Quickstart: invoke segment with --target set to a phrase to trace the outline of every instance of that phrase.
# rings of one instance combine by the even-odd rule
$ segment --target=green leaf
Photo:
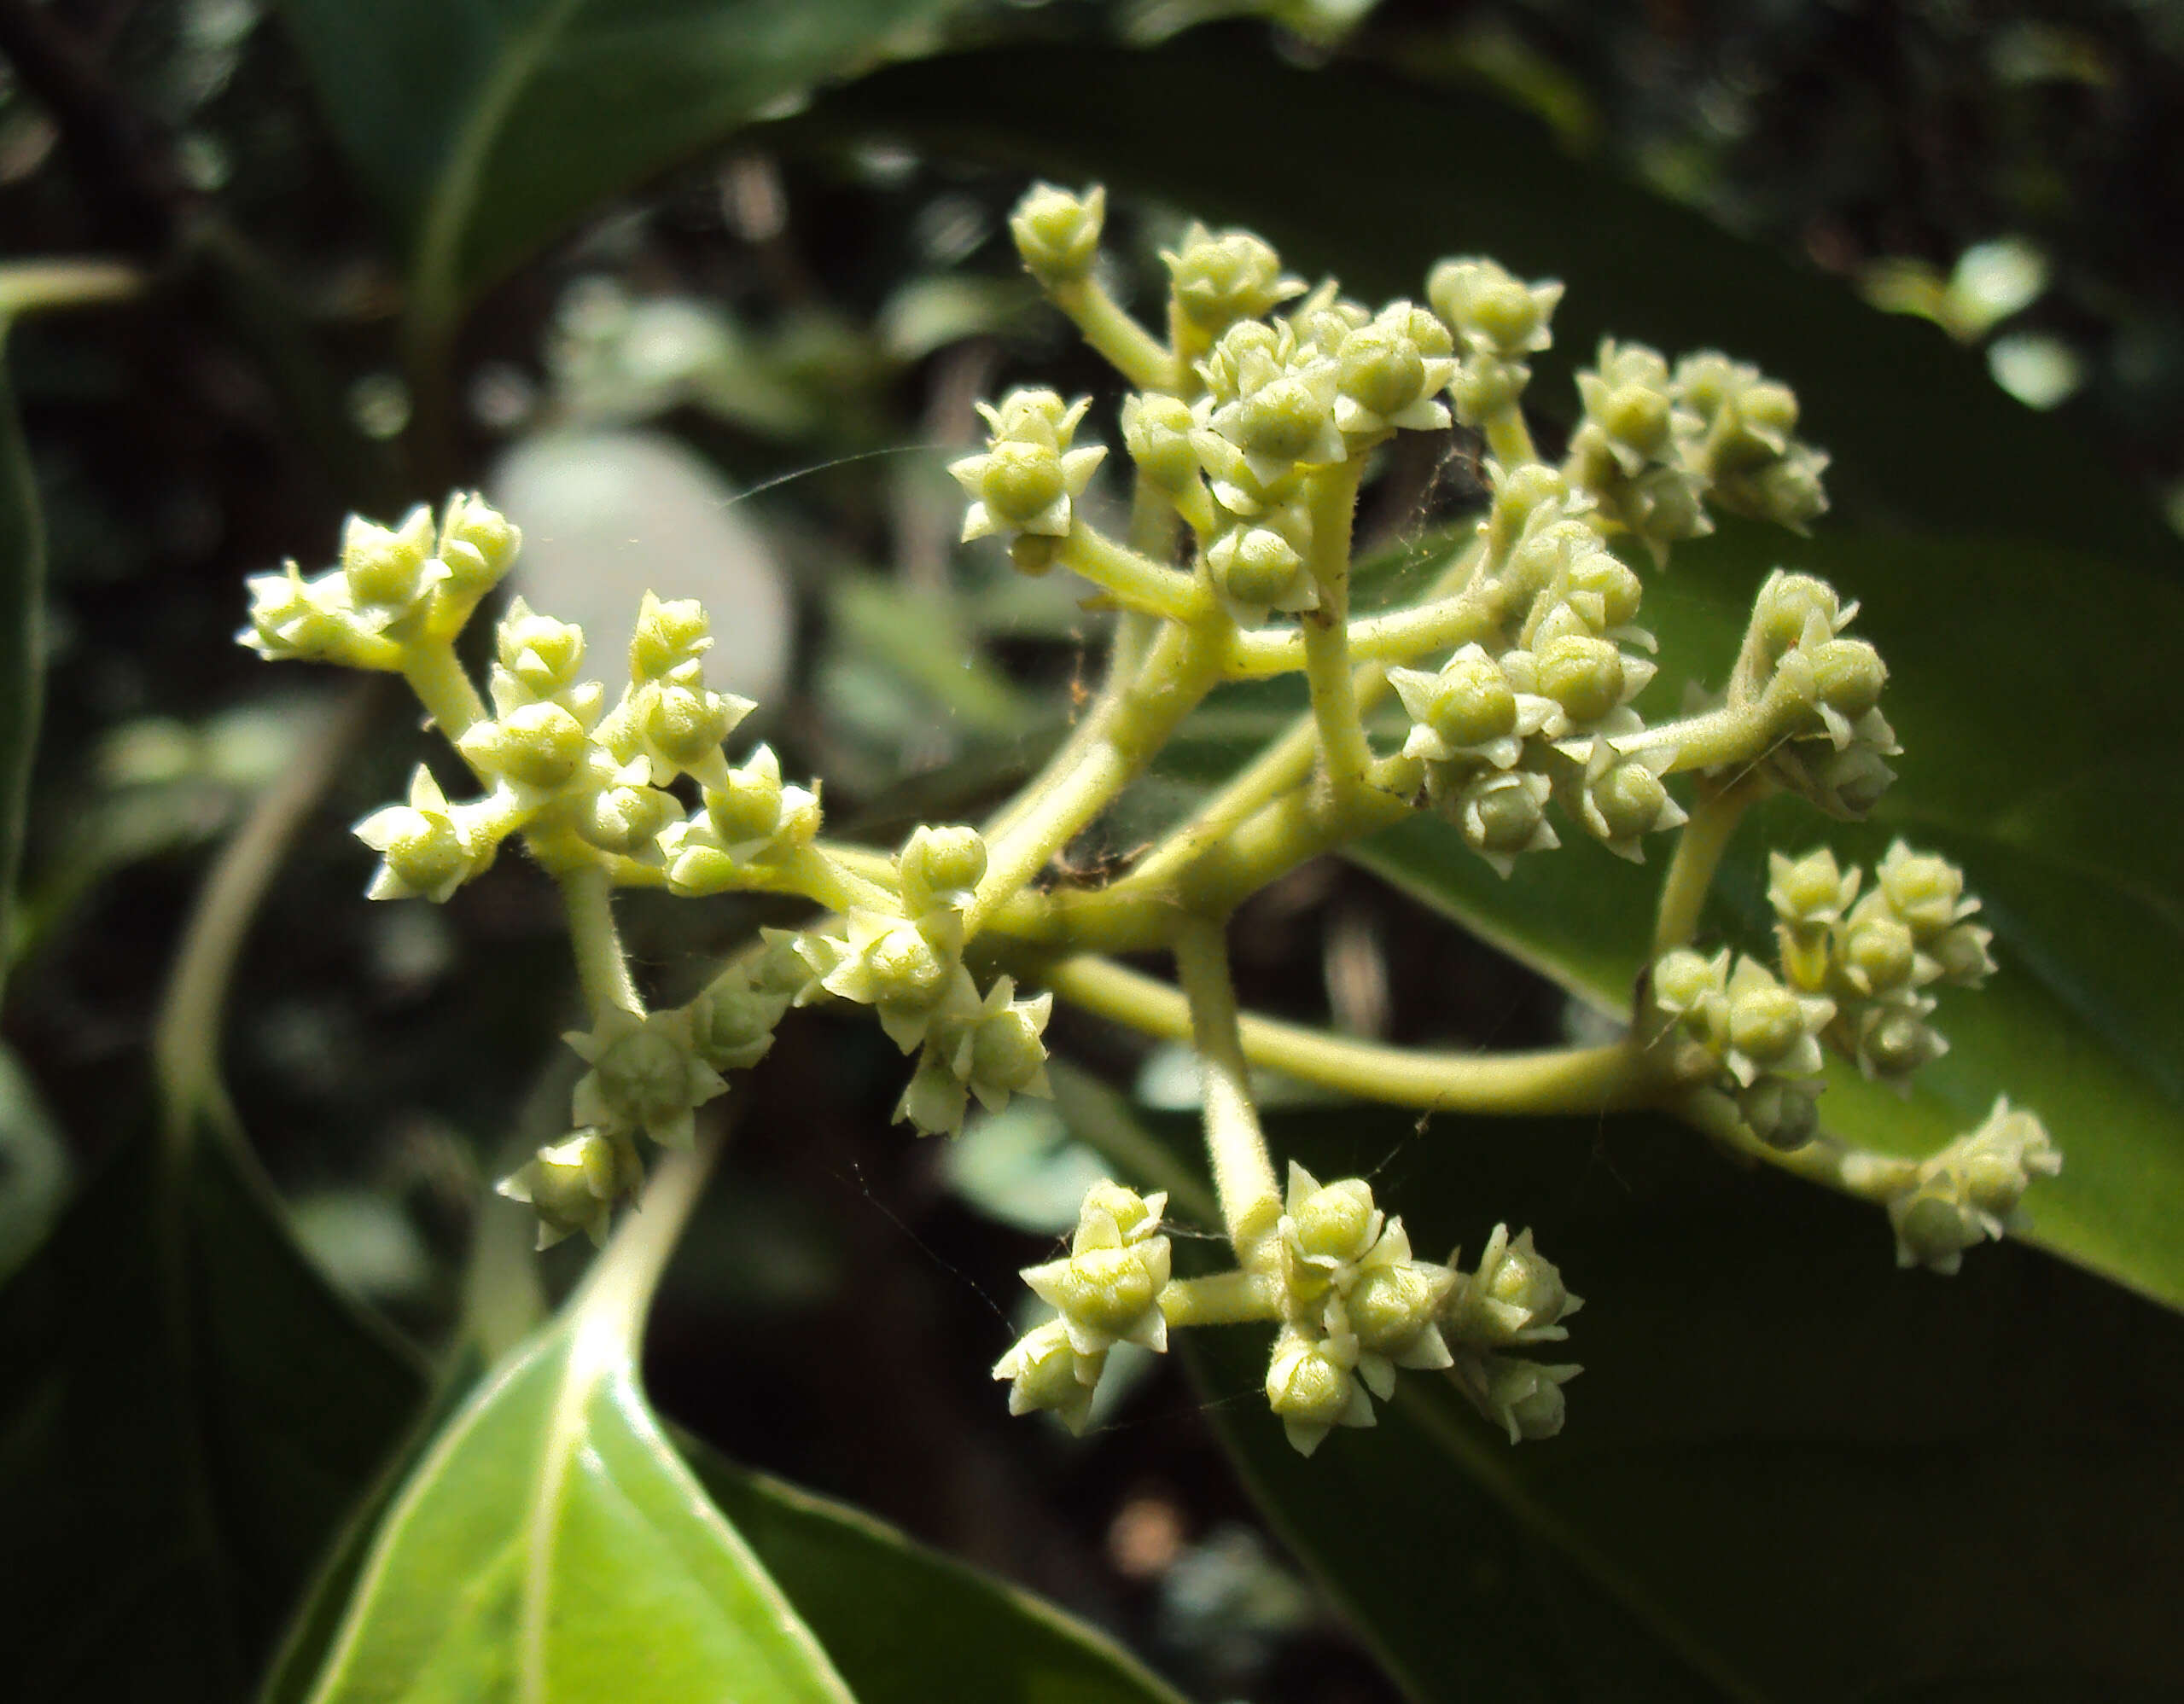
[[[957,1704],[1182,1704],[1178,1695],[1104,1636],[1029,1594],[923,1547],[870,1515],[730,1463],[687,1438],[682,1445],[699,1477],[820,1640],[862,1704],[923,1704],[941,1697]]]
[[[43,699],[44,661],[44,540],[42,518],[5,358],[5,345],[16,317],[44,310],[119,300],[135,294],[143,282],[134,269],[114,262],[44,260],[0,265],[0,992],[13,956],[12,916]]]
[[[70,1207],[42,1247],[0,1294],[0,1649],[9,1651],[11,1695],[27,1704],[147,1696],[224,1704],[242,1695],[316,1562],[412,1413],[422,1384],[414,1365],[326,1284],[291,1241],[254,1166],[224,1138],[208,1131],[195,1143],[163,1152],[145,1138],[114,1157]]]
[[[1763,807],[1732,846],[1708,922],[1708,938],[1765,945],[1764,852],[1827,843],[1870,864],[1896,835],[1961,863],[1971,891],[1984,897],[2001,971],[1982,992],[1945,992],[1936,1018],[1953,1045],[1902,1099],[1837,1067],[1821,1108],[1827,1126],[1853,1141],[1895,1153],[1923,1154],[1983,1118],[1998,1091],[2041,1113],[2066,1156],[2063,1174],[2035,1191],[2027,1239],[2176,1307],[2184,1300],[2184,1077],[2174,1039],[2184,1032],[2184,889],[2175,840],[2184,801],[2163,736],[2175,724],[2169,637],[2184,629],[2184,592],[2169,582],[2021,543],[1829,532],[1796,541],[1739,526],[1692,550],[1648,592],[1645,617],[1662,638],[1664,681],[1722,679],[1757,580],[1777,559],[1819,573],[1864,605],[1856,624],[1891,665],[1886,708],[1906,748],[1899,780],[1866,825],[1845,828],[1786,798]],[[1358,849],[1360,862],[1612,1013],[1622,1013],[1645,953],[1658,864],[1635,869],[1582,842],[1528,859],[1503,883],[1440,821],[1419,817]],[[2085,596],[2105,575],[2111,596]]]
[[[689,1161],[660,1170],[644,1214],[632,1216],[556,1323],[510,1356],[466,1402],[424,1455],[382,1519],[311,1699],[323,1703],[395,1698],[573,1703],[576,1701],[819,1701],[845,1704],[850,1696],[809,1631],[665,1438],[639,1387],[634,1355],[651,1292],[702,1173]]]
[[[12,917],[43,692],[44,541],[41,518],[3,356],[9,319],[0,313],[0,989],[4,989],[12,944]]]
[[[1422,1253],[1479,1246],[1495,1219],[1531,1227],[1585,1303],[1566,1342],[1529,1352],[1583,1365],[1560,1438],[1511,1447],[1436,1375],[1407,1371],[1372,1431],[1337,1431],[1308,1462],[1291,1451],[1258,1394],[1270,1341],[1263,1327],[1189,1333],[1211,1421],[1269,1514],[1416,1699],[1820,1700],[2167,1698],[2184,1685],[2184,1658],[2147,1580],[2173,1578],[2184,1562],[2184,1321],[2086,1275],[2006,1245],[1985,1251],[1952,1281],[1895,1269],[1878,1214],[1768,1170],[1727,1168],[1664,1120],[1469,1121],[1379,1108],[1273,1115],[1269,1140],[1325,1177],[1370,1172],[1381,1205],[1402,1215]],[[1158,1120],[1173,1146],[1196,1146],[1188,1120]]]
[[[1330,269],[1360,294],[1420,295],[1431,263],[1447,253],[1488,253],[1529,275],[1560,276],[1570,287],[1555,321],[1558,347],[1534,389],[1550,406],[1573,407],[1563,372],[1606,333],[1678,349],[1721,346],[1793,384],[1804,404],[1805,434],[1835,455],[1830,485],[1846,509],[1940,527],[1974,527],[2184,566],[2184,554],[2142,495],[2105,464],[2066,415],[2039,416],[2001,394],[1972,355],[1927,323],[1878,313],[1843,285],[1727,234],[1695,213],[1565,157],[1538,120],[1479,90],[1455,96],[1359,69],[1299,70],[1223,34],[1138,53],[1071,45],[980,52],[885,70],[830,96],[783,128],[782,144],[837,145],[845,136],[891,136],[925,149],[1167,201],[1182,213],[1259,229],[1301,270]]]
[[[722,137],[759,111],[891,53],[920,50],[953,0],[841,0],[818,6],[792,0],[286,0],[285,10],[339,146],[413,246],[413,320],[443,331],[475,293],[604,201]]]

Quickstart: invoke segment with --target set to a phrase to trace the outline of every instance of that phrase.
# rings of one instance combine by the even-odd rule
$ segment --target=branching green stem
[[[1312,711],[1331,804],[1339,810],[1361,790],[1372,759],[1354,678],[1348,633],[1348,565],[1352,514],[1355,502],[1362,456],[1354,457],[1319,474],[1311,498],[1312,538],[1309,563],[1318,592],[1319,606],[1302,616],[1300,625]]]
[[[445,738],[451,743],[488,717],[486,705],[457,658],[451,642],[416,643],[404,648],[402,674]]]
[[[1078,326],[1087,343],[1139,390],[1159,392],[1174,389],[1176,363],[1169,352],[1091,278],[1061,282],[1049,288],[1050,300]]]
[[[1161,1292],[1156,1300],[1170,1328],[1183,1328],[1274,1321],[1283,1317],[1284,1289],[1275,1273],[1238,1270],[1196,1278],[1172,1280]]]
[[[1220,922],[1193,918],[1179,933],[1174,952],[1203,1078],[1204,1128],[1215,1186],[1229,1239],[1243,1267],[1269,1271],[1279,1252],[1273,1234],[1283,1207],[1272,1158],[1250,1097],[1223,927]]]
[[[1057,561],[1108,590],[1122,607],[1187,622],[1200,619],[1212,605],[1209,590],[1194,575],[1162,565],[1080,522],[1063,540],[1057,553]]]
[[[1750,773],[1724,787],[1702,786],[1699,799],[1681,829],[1661,890],[1652,947],[1656,956],[1688,943],[1696,933],[1703,906],[1728,843],[1748,807],[1765,792],[1765,784],[1756,773]]]
[[[1663,1078],[1659,1061],[1627,1039],[1598,1047],[1494,1055],[1418,1051],[1339,1037],[1282,1021],[1240,1013],[1238,1019],[1242,1052],[1249,1063],[1361,1099],[1449,1113],[1504,1115],[1594,1115],[1656,1104],[1675,1086]],[[1150,977],[1093,956],[1079,956],[1051,965],[1044,974],[1045,986],[1071,1004],[1150,1034],[1186,1042],[1196,1033],[1186,996]]]
[[[579,978],[595,1026],[609,1009],[617,1008],[642,1016],[645,1010],[631,974],[613,915],[611,880],[603,869],[589,865],[562,872],[557,875]]]

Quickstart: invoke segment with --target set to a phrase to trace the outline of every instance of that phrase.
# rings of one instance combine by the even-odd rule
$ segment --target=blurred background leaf
[[[2062,418],[2040,416],[1998,394],[1978,363],[1931,324],[1874,311],[1842,285],[1730,235],[1698,214],[1568,158],[1540,121],[1478,91],[1442,93],[1338,65],[1307,72],[1226,36],[1185,37],[1153,51],[1010,49],[883,70],[824,97],[783,128],[783,142],[882,136],[958,157],[1005,163],[1072,184],[1102,179],[1112,194],[1156,197],[1206,221],[1244,223],[1274,241],[1300,270],[1332,270],[1360,294],[1421,294],[1429,265],[1447,253],[1488,253],[1520,272],[1567,280],[1553,358],[1540,363],[1550,408],[1564,390],[1559,378],[1606,333],[1679,350],[1720,346],[1794,385],[1804,405],[1804,434],[1836,456],[1830,485],[1847,510],[1894,524],[2009,533],[2177,567],[2184,554],[2148,505]]]
[[[815,83],[933,44],[933,27],[953,0],[855,0],[819,7],[779,0],[397,0],[361,7],[342,0],[284,0],[284,11],[317,84],[328,122],[353,167],[413,247],[417,319],[443,328],[470,298],[547,241],[635,183],[690,155],[770,105],[801,101]]]

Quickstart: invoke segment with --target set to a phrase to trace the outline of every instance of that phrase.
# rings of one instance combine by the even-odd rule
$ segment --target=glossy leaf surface
[[[423,1455],[381,1521],[311,1698],[323,1704],[389,1698],[678,1704],[733,1697],[756,1704],[845,1704],[850,1696],[810,1632],[668,1442],[638,1387],[634,1352],[650,1294],[700,1172],[690,1164],[658,1178],[675,1192],[630,1219],[557,1321],[505,1360],[470,1397]]]
[[[1821,1108],[1829,1126],[1858,1143],[1902,1154],[1925,1153],[1983,1118],[1998,1091],[2041,1113],[2066,1154],[2064,1173],[2035,1189],[2029,1239],[2176,1306],[2184,1296],[2184,1077],[2173,1038],[2184,1032],[2184,863],[2175,841],[2184,797],[2163,748],[2175,724],[2165,636],[2184,630],[2184,593],[2161,579],[2023,544],[1824,532],[1807,542],[1739,527],[1692,550],[1648,590],[1645,618],[1661,637],[1665,678],[1722,679],[1757,580],[1778,560],[1817,573],[1863,602],[1855,628],[1875,642],[1893,670],[1885,706],[1906,748],[1896,783],[1866,825],[1835,824],[1791,799],[1772,801],[1731,845],[1705,939],[1765,948],[1764,852],[1827,843],[1871,864],[1896,836],[1960,862],[1994,930],[2001,971],[1983,991],[1945,992],[1935,1017],[1953,1045],[1902,1099],[1837,1067]],[[1360,861],[1612,1013],[1623,1011],[1640,962],[1665,846],[1641,869],[1580,842],[1528,860],[1504,883],[1441,822],[1421,817],[1360,849]]]
[[[1434,1375],[1407,1373],[1371,1431],[1337,1431],[1308,1462],[1291,1451],[1260,1398],[1268,1334],[1249,1327],[1187,1335],[1215,1425],[1263,1503],[1414,1697],[1826,1700],[2161,1698],[2184,1682],[2156,1582],[2182,1567],[2184,1321],[2091,1277],[2007,1245],[1982,1251],[1954,1281],[1895,1269],[1880,1214],[1768,1171],[1725,1167],[1676,1126],[1652,1119],[1478,1123],[1377,1109],[1275,1114],[1269,1139],[1325,1177],[1368,1172],[1381,1204],[1402,1213],[1422,1253],[1477,1247],[1496,1219],[1532,1227],[1586,1306],[1536,1359],[1581,1363],[1561,1437],[1511,1448]],[[1175,1149],[1196,1143],[1188,1120],[1156,1121]]]
[[[331,130],[358,174],[414,245],[416,312],[438,323],[541,244],[636,183],[690,155],[770,104],[799,98],[813,84],[894,52],[921,49],[949,0],[852,0],[818,6],[791,0],[295,0],[283,9],[315,81]]]
[[[687,1439],[682,1445],[698,1475],[818,1638],[861,1704],[918,1704],[943,1696],[955,1704],[1181,1704],[1180,1697],[1108,1638],[1034,1596],[924,1548],[869,1515],[734,1464]]]
[[[26,1703],[144,1696],[225,1704],[240,1695],[351,1506],[398,1438],[422,1390],[418,1372],[363,1317],[332,1292],[290,1240],[249,1163],[211,1135],[199,1140],[180,1174],[164,1172],[149,1140],[115,1157],[66,1211],[44,1244],[0,1294],[0,1648],[11,1653],[10,1695]]]

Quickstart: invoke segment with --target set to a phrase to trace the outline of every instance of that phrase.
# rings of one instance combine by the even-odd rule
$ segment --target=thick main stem
[[[1276,1253],[1273,1234],[1283,1204],[1269,1150],[1251,1100],[1222,923],[1193,917],[1179,932],[1174,951],[1203,1084],[1203,1123],[1215,1186],[1226,1231],[1241,1265],[1256,1271],[1268,1266]]]

